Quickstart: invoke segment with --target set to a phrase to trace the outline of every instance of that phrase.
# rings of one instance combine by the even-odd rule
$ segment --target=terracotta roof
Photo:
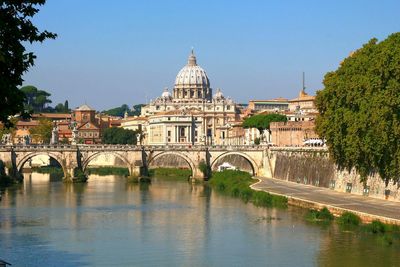
[[[121,120],[121,122],[134,121],[143,121],[141,120],[146,121],[149,119],[146,117],[128,117],[126,118]]]
[[[31,117],[34,118],[46,118],[63,119],[70,119],[72,117],[70,113],[39,113],[37,114],[32,114]]]
[[[30,120],[32,121],[18,121],[16,124],[16,126],[37,126],[39,125],[39,121],[34,121]]]

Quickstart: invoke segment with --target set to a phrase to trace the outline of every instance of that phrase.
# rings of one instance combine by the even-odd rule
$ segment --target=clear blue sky
[[[335,70],[342,59],[373,37],[382,40],[392,33],[400,30],[400,0],[389,0],[283,1],[279,0],[261,1],[188,1],[68,0],[48,0],[34,20],[40,29],[47,29],[58,34],[58,39],[27,47],[37,54],[36,64],[24,77],[26,83],[51,92],[54,105],[68,99],[71,107],[86,103],[98,110],[108,109],[125,103],[131,105],[144,102],[161,94],[164,87],[172,89],[176,74],[186,63],[188,54],[193,45],[200,66],[206,70],[213,89],[221,88],[226,96],[230,96],[240,103],[246,103],[251,99],[268,99],[278,97],[294,98],[302,87],[302,70],[306,73],[306,91],[312,94],[322,87],[322,81],[326,72]]]

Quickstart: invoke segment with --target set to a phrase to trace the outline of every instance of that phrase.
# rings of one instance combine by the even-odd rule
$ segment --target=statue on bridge
[[[5,145],[13,145],[12,138],[11,134],[9,133],[5,134],[3,134],[2,138],[1,143]]]
[[[71,143],[72,145],[76,145],[77,143],[78,133],[78,129],[77,131],[76,124],[77,126],[76,122],[72,122],[71,125],[72,128],[73,126],[72,133],[72,139]]]
[[[23,136],[24,144],[25,145],[29,145],[31,142],[31,136],[29,135],[25,135]]]
[[[53,145],[58,144],[59,135],[58,132],[58,128],[56,124],[54,124],[54,126],[52,130],[52,134],[51,138],[50,143],[51,144]]]

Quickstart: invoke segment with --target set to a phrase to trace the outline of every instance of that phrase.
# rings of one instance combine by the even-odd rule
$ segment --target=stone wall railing
[[[147,150],[170,151],[168,150],[181,151],[195,150],[200,151],[207,149],[211,151],[259,151],[267,149],[271,151],[303,152],[308,152],[312,151],[317,152],[327,152],[327,147],[273,147],[265,145],[214,145],[210,146],[200,145],[148,145],[144,146],[136,145],[115,145],[97,144],[89,145],[81,144],[77,145],[61,144],[54,145],[46,144],[33,144],[29,145],[0,145],[0,151],[33,151],[66,150],[70,151],[78,149],[82,151],[114,150],[125,151],[135,151],[143,149]]]

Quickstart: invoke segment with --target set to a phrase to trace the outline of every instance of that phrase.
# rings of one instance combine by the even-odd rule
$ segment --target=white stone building
[[[232,99],[225,97],[219,88],[213,96],[209,79],[206,73],[198,64],[193,51],[189,56],[187,65],[182,68],[176,76],[175,83],[172,94],[166,88],[163,92],[162,95],[142,108],[141,113],[141,117],[148,117],[148,123],[145,130],[146,143],[151,144],[178,144],[182,143],[193,144],[224,144],[228,134],[229,124],[235,121],[240,117],[236,103]]]

